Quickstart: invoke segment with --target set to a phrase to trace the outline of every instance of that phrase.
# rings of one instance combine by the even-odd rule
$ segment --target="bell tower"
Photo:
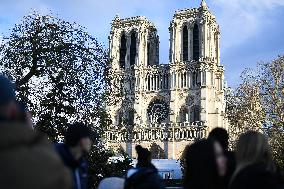
[[[159,65],[159,38],[157,34],[157,31],[153,23],[152,23],[142,16],[133,17],[124,19],[120,19],[117,15],[111,25],[111,30],[110,34],[109,39],[110,58],[112,59],[112,68],[120,70],[125,70],[131,68],[144,66],[151,65]]]
[[[108,145],[116,148],[121,147],[131,156],[135,156],[134,150],[137,143],[149,148],[154,144],[163,150],[166,158],[177,159],[186,145],[194,140],[207,137],[208,132],[215,127],[227,127],[224,92],[224,68],[220,62],[220,30],[215,17],[210,11],[205,0],[201,0],[200,7],[176,11],[170,24],[169,31],[170,35],[169,64],[159,64],[159,38],[154,24],[141,16],[122,19],[116,16],[111,24],[111,30],[109,38],[109,44],[111,64],[112,89],[109,95],[110,99],[116,99],[115,103],[110,103],[105,106],[112,120],[107,133]]]
[[[169,58],[171,63],[182,62],[198,61],[202,58],[208,58],[214,60],[218,64],[220,64],[220,50],[219,46],[220,36],[219,25],[217,24],[215,16],[210,12],[205,0],[202,0],[199,8],[180,10],[175,12],[173,19],[170,24],[169,30],[170,34],[170,56]]]

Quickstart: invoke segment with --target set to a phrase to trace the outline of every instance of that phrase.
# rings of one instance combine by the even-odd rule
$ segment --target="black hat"
[[[7,78],[1,75],[0,76],[0,106],[3,106],[16,99],[15,95],[15,91],[13,83]]]
[[[83,138],[87,138],[87,137],[91,138],[91,130],[85,124],[81,123],[75,123],[71,125],[67,128],[67,130],[65,134],[65,142],[67,146],[76,146],[81,139]]]
[[[136,149],[138,156],[138,161],[148,161],[149,156],[151,156],[151,152],[147,149],[142,147],[141,145],[137,145],[135,149]]]

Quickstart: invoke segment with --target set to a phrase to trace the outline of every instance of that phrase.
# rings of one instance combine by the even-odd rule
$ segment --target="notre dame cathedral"
[[[111,30],[109,38],[110,57],[112,60],[111,69],[113,77],[112,84],[116,87],[116,91],[112,93],[110,97],[121,95],[117,103],[107,105],[106,110],[111,115],[112,123],[106,135],[106,144],[115,150],[122,149],[132,157],[135,157],[135,145],[139,144],[152,150],[158,158],[178,159],[186,145],[197,139],[206,137],[209,131],[216,127],[227,128],[227,124],[225,112],[224,87],[224,68],[220,63],[220,30],[215,17],[210,11],[204,0],[202,0],[200,7],[176,11],[169,27],[169,64],[159,64],[159,38],[155,25],[144,17],[140,16],[122,19],[116,16],[111,25]]]

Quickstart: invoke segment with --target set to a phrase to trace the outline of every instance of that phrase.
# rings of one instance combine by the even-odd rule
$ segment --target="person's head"
[[[74,148],[78,148],[80,149],[82,153],[88,153],[91,149],[91,143],[92,145],[91,138],[91,132],[89,128],[85,124],[79,123],[76,123],[72,124],[68,127],[66,132],[65,135],[65,144],[69,147]]]
[[[30,128],[33,129],[32,116],[28,109],[28,108],[25,103],[21,102],[17,102],[18,107],[19,109],[19,113],[16,121],[18,121],[26,125]]]
[[[98,187],[98,189],[123,189],[124,187],[125,179],[117,177],[108,177],[110,178],[106,178],[101,181]]]
[[[267,138],[262,134],[258,132],[254,131],[248,131],[240,136],[236,147],[236,153],[237,169],[238,171],[249,165],[256,164],[264,164],[266,165],[268,169],[274,169],[271,152],[269,146]]]
[[[217,141],[207,140],[201,140],[187,147],[184,153],[185,163],[185,168],[184,185],[185,189],[193,189],[198,188],[202,189],[211,188],[218,188],[221,183],[221,177],[225,175],[226,171],[226,159],[223,153],[223,150],[221,146]]]
[[[14,86],[10,80],[5,77],[1,75],[0,76],[0,116],[2,119],[9,120],[13,120],[13,119],[17,114],[18,116],[18,107],[16,101]]]
[[[228,150],[229,138],[228,132],[224,128],[216,127],[218,128],[214,128],[209,134],[208,138],[212,140],[217,140],[221,145],[226,152]]]
[[[144,148],[140,145],[137,145],[136,148],[135,147],[138,156],[137,159],[138,161],[137,166],[140,167],[145,167],[149,166],[150,163],[151,165],[151,153],[148,149]]]

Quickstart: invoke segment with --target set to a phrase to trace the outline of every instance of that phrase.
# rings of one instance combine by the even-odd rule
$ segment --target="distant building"
[[[119,98],[118,103],[108,104],[106,108],[111,117],[113,125],[109,127],[106,138],[108,146],[115,149],[124,149],[130,156],[135,157],[135,145],[140,144],[150,149],[165,157],[157,157],[175,159],[179,158],[185,146],[190,142],[198,138],[206,137],[209,131],[216,127],[227,127],[225,116],[224,83],[224,68],[220,63],[220,31],[214,15],[210,11],[204,0],[202,0],[200,7],[176,11],[170,24],[169,29],[170,37],[169,64],[159,64],[159,37],[153,23],[142,16],[120,19],[117,15],[113,21],[109,38],[110,56],[112,60],[111,69],[113,78],[112,83],[116,90],[111,94],[111,98],[116,98],[117,94],[122,94]]]

